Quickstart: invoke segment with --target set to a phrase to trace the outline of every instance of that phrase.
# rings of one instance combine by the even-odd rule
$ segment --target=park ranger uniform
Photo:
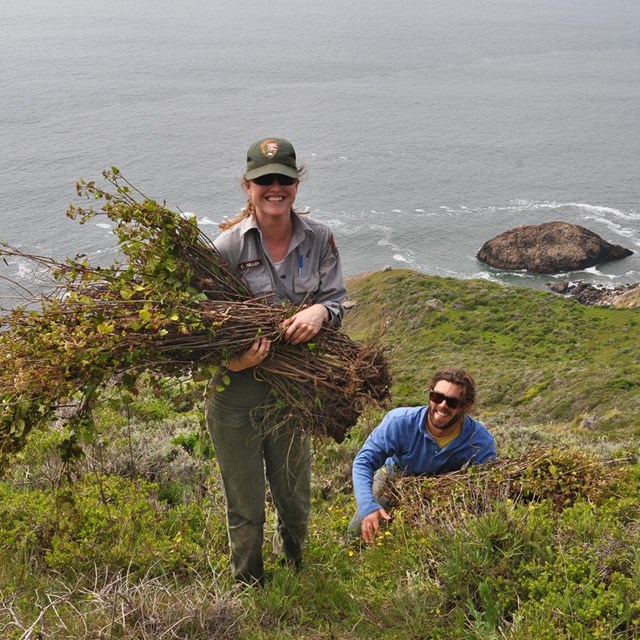
[[[342,303],[345,291],[339,257],[332,234],[328,226],[321,222],[304,218],[292,211],[293,233],[288,253],[283,261],[277,265],[272,262],[262,243],[260,230],[254,217],[250,215],[228,231],[221,234],[213,243],[227,263],[239,272],[254,295],[265,296],[274,303],[288,300],[296,304],[324,304],[330,312],[330,324],[335,327],[340,324],[343,312]]]
[[[207,396],[206,418],[222,473],[227,505],[227,518],[233,571],[237,580],[262,583],[263,577],[262,544],[265,515],[265,470],[277,516],[274,550],[282,552],[287,561],[299,567],[307,532],[310,507],[310,441],[308,435],[294,429],[286,422],[278,422],[267,409],[272,388],[264,382],[256,379],[252,368],[239,372],[226,372],[231,381],[221,392],[218,380],[214,379]],[[287,300],[296,304],[323,304],[329,311],[331,326],[339,326],[342,319],[345,290],[339,255],[329,227],[321,222],[303,218],[292,211],[293,233],[288,252],[283,261],[275,265],[263,245],[261,232],[253,216],[249,216],[216,238],[214,244],[224,259],[242,276],[252,294],[276,304]]]

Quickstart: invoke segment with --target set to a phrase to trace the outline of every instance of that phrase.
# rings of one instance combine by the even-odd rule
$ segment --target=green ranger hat
[[[291,143],[284,139],[272,137],[258,140],[249,147],[247,154],[247,164],[245,178],[251,180],[272,173],[284,175],[293,178],[298,178],[299,173],[297,168],[295,151]]]

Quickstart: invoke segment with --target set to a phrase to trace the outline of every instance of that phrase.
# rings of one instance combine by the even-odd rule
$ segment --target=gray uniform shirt
[[[346,293],[339,255],[330,228],[324,223],[308,218],[304,218],[292,211],[293,235],[286,256],[277,271],[262,243],[262,235],[254,216],[249,216],[230,229],[220,234],[214,241],[215,246],[226,261],[238,271],[255,297],[264,297],[275,303],[288,300],[296,304],[310,304],[321,303],[329,310],[331,326],[339,326],[343,315],[343,301]]]

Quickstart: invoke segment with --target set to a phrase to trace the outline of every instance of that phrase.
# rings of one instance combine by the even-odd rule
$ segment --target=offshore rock
[[[477,254],[477,258],[491,267],[507,270],[526,270],[531,272],[548,274],[579,270],[632,255],[632,251],[619,245],[610,244],[595,233],[579,225],[557,221],[536,225],[523,225],[503,233],[486,242]]]
[[[604,287],[582,282],[572,282],[562,281],[557,283],[550,283],[547,285],[551,291],[575,299],[579,302],[588,305],[608,306],[616,308],[631,308],[640,307],[640,283],[631,284],[613,288]]]

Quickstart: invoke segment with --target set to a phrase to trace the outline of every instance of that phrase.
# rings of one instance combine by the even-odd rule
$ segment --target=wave
[[[490,213],[507,212],[519,212],[562,209],[572,207],[593,214],[611,215],[622,219],[634,221],[640,221],[640,212],[633,210],[622,210],[617,208],[601,205],[594,205],[586,203],[572,202],[542,201],[520,199],[516,199],[509,205],[484,207],[476,210]],[[459,207],[463,210],[467,207]]]
[[[609,219],[591,215],[591,216],[584,216],[584,220],[592,220],[603,225],[616,234],[629,239],[636,246],[640,247],[640,237],[636,237],[637,235],[636,230],[623,226]]]
[[[220,223],[212,220],[206,216],[197,219],[198,224],[204,226],[216,226]]]
[[[603,214],[609,214],[627,220],[636,220],[640,221],[640,213],[634,210],[628,211],[623,211],[616,208],[597,205],[592,205],[585,203],[575,203],[571,202],[562,206],[570,206],[585,210],[587,212]]]
[[[610,280],[614,280],[619,279],[619,276],[612,274],[608,274],[601,271],[595,266],[593,267],[586,268],[581,272],[594,275],[599,277],[606,278]],[[578,271],[573,273],[579,273]]]

